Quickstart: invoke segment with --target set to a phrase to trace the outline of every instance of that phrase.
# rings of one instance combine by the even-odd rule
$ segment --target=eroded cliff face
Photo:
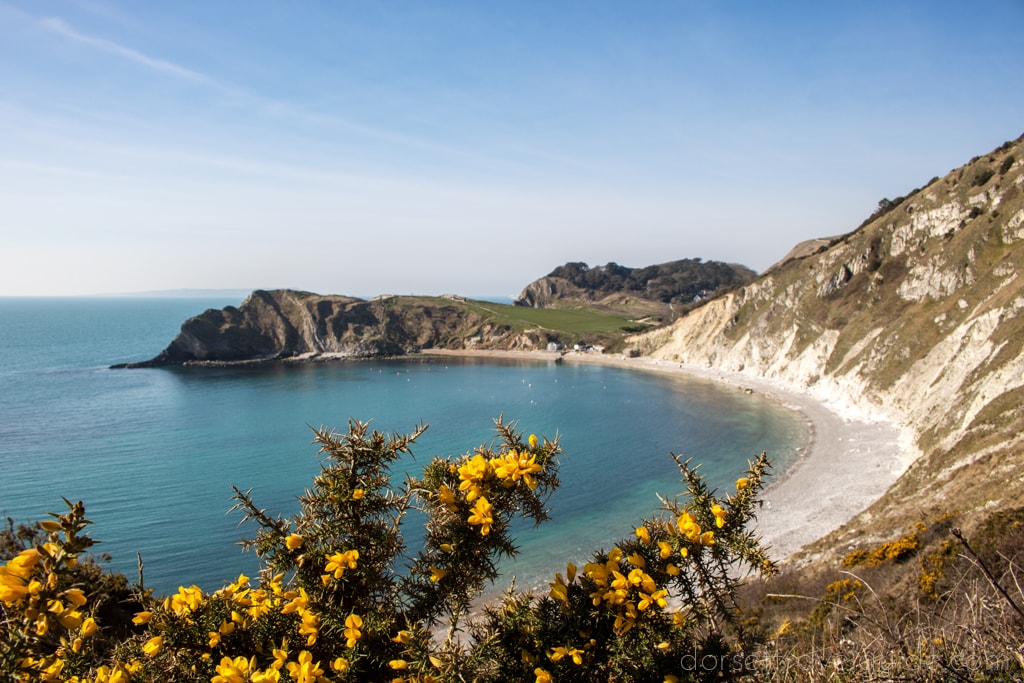
[[[439,298],[381,297],[369,301],[351,297],[316,294],[291,290],[256,290],[237,308],[211,309],[186,321],[173,341],[156,358],[132,367],[203,363],[247,363],[277,360],[329,358],[359,358],[400,355],[426,348],[486,348],[533,349],[545,342],[540,337],[495,324],[471,309]]]
[[[843,538],[904,525],[926,511],[966,511],[1024,503],[1024,192],[1024,143],[1019,139],[931,183],[853,233],[833,240],[817,253],[780,264],[743,289],[708,303],[667,328],[630,339],[632,346],[651,357],[761,376],[816,393],[822,399],[864,416],[876,415],[893,419],[912,430],[918,451],[915,460],[884,498],[825,543],[834,545]]]

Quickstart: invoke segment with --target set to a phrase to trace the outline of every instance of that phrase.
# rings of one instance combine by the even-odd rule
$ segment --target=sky
[[[763,270],[800,241],[852,231],[887,197],[898,197],[1024,133],[1024,4],[1021,0],[808,2],[727,0],[261,1],[0,0],[0,296],[97,294],[175,289],[293,288],[361,297],[385,293],[514,296],[527,284],[568,261],[640,267],[685,258],[719,259]]]

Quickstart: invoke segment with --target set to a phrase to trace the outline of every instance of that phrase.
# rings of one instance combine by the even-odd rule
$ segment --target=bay
[[[110,567],[136,578],[137,552],[143,557],[146,585],[164,593],[194,582],[209,591],[258,566],[255,557],[240,551],[236,541],[254,530],[239,526],[240,515],[229,512],[232,485],[251,490],[257,503],[273,514],[295,512],[296,499],[320,469],[310,427],[325,425],[344,431],[349,419],[369,421],[377,430],[409,432],[422,420],[430,427],[396,471],[399,481],[437,455],[461,455],[494,438],[494,418],[514,419],[524,432],[559,438],[564,451],[561,488],[550,501],[552,520],[539,527],[518,525],[519,558],[502,566],[506,577],[516,574],[520,587],[542,587],[567,561],[586,562],[594,548],[609,547],[658,507],[657,495],[670,496],[683,491],[670,451],[692,457],[713,485],[727,488],[755,455],[767,449],[779,473],[795,459],[809,437],[804,419],[793,411],[737,389],[679,375],[596,365],[523,360],[451,358],[348,362],[291,367],[108,369],[109,365],[151,358],[171,340],[183,320],[206,309],[240,302],[220,299],[74,299],[0,299],[0,512],[16,522],[40,519],[49,511],[63,512],[61,497],[85,502],[97,550],[111,555]],[[421,530],[408,523],[405,537],[413,548]]]

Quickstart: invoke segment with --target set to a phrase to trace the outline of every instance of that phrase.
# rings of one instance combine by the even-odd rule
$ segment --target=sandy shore
[[[809,393],[794,391],[773,382],[741,374],[642,358],[630,359],[621,356],[569,353],[562,357],[565,363],[595,363],[641,370],[681,373],[732,386],[744,391],[752,391],[800,412],[808,421],[812,437],[796,463],[786,472],[776,474],[763,494],[764,504],[758,515],[757,529],[775,559],[784,559],[802,547],[839,527],[881,496],[908,466],[913,452],[907,432],[891,422],[863,420],[839,413],[840,408],[825,404]],[[553,360],[560,355],[556,352],[464,351],[430,351],[423,354]]]

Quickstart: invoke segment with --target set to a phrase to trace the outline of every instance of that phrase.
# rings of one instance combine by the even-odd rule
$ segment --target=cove
[[[544,587],[567,561],[586,562],[593,550],[613,544],[659,507],[658,494],[670,497],[684,490],[670,451],[692,458],[713,485],[729,489],[750,458],[766,449],[779,475],[808,443],[807,425],[801,414],[737,388],[679,374],[598,365],[511,359],[443,357],[248,368],[174,368],[108,371],[106,364],[128,354],[145,358],[168,338],[163,323],[137,331],[143,303],[60,304],[89,315],[48,315],[35,332],[29,323],[8,327],[0,435],[0,512],[20,522],[63,511],[61,496],[85,502],[97,551],[111,555],[111,568],[137,578],[137,552],[142,556],[146,586],[162,594],[193,583],[212,591],[243,572],[251,575],[258,569],[255,556],[243,553],[236,543],[255,529],[239,526],[241,514],[229,513],[232,484],[251,492],[257,504],[272,514],[290,515],[320,466],[309,427],[325,425],[344,432],[349,418],[368,422],[379,431],[409,432],[421,421],[430,426],[413,448],[414,457],[397,464],[396,482],[437,455],[460,456],[494,439],[493,418],[517,421],[521,431],[559,439],[563,449],[561,487],[549,501],[552,520],[539,527],[516,527],[520,557],[503,565],[502,589],[515,574],[518,587]],[[421,531],[411,517],[405,528],[406,541],[414,551]]]

